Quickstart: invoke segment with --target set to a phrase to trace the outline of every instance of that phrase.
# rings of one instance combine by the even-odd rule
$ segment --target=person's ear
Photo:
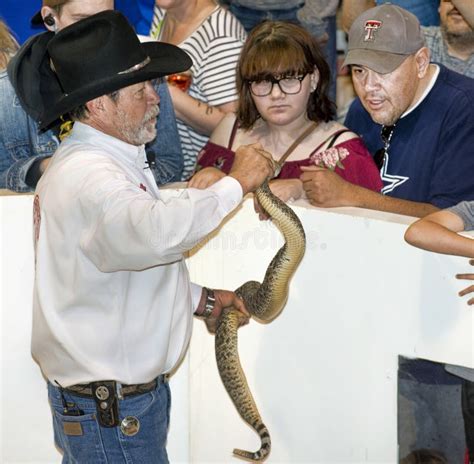
[[[50,31],[55,32],[57,32],[57,15],[56,11],[52,8],[47,6],[43,6],[41,9],[41,15],[46,28]]]
[[[315,68],[313,72],[310,76],[310,86],[311,92],[314,92],[316,90],[319,80],[319,72],[317,68]]]
[[[426,74],[428,71],[430,62],[431,54],[430,50],[426,47],[423,47],[415,53],[415,61],[417,65],[418,71],[418,76],[419,78],[423,78]]]
[[[104,111],[105,110],[104,97],[105,96],[101,96],[89,101],[85,104],[90,116],[93,116],[98,114]]]

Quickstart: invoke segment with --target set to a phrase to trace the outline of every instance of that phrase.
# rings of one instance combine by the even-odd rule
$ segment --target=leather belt
[[[98,381],[86,384],[76,384],[63,389],[66,392],[79,396],[87,398],[96,398],[97,394],[97,389],[102,385],[112,385],[118,387],[118,395],[122,397],[128,397],[145,393],[152,391],[159,385],[167,381],[169,376],[165,374],[160,376],[152,381],[147,383],[127,385],[118,383],[114,381]]]

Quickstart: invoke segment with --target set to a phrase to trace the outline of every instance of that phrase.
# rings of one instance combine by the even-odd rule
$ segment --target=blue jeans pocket
[[[95,413],[87,414],[80,416],[66,416],[57,410],[57,406],[53,406],[53,421],[56,445],[63,451],[64,455],[63,463],[70,463],[74,462],[81,463],[95,463],[99,464],[107,462],[99,428]]]

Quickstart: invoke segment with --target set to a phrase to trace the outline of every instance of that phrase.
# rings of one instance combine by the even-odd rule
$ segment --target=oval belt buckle
[[[138,419],[136,417],[132,416],[126,416],[121,422],[120,427],[123,434],[127,436],[133,436],[137,434],[140,428],[140,423]]]

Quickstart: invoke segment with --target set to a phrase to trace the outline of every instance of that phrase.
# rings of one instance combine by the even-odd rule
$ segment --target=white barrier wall
[[[403,234],[411,218],[350,208],[327,210],[295,206],[295,210],[302,220],[308,239],[307,252],[292,282],[289,301],[281,315],[267,326],[253,322],[239,331],[241,359],[261,414],[271,433],[273,446],[269,462],[302,463],[397,463],[396,422],[396,393],[397,359],[398,354],[474,367],[472,311],[456,293],[467,284],[454,279],[454,273],[470,271],[467,260],[420,251],[404,243]],[[0,386],[1,404],[0,463],[53,463],[61,461],[52,444],[51,422],[43,379],[29,352],[33,258],[31,240],[31,196],[0,196],[1,244],[1,379]],[[213,339],[197,320],[189,354],[171,384],[173,392],[172,423],[169,438],[169,454],[172,462],[239,462],[230,455],[234,447],[253,450],[259,447],[258,437],[238,416],[222,386],[215,367]],[[271,223],[258,221],[250,200],[205,244],[197,249],[187,261],[194,282],[216,287],[234,289],[247,280],[261,280],[267,265],[282,242],[279,233]]]

